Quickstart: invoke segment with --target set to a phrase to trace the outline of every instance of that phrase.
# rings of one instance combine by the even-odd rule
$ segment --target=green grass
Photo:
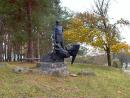
[[[14,65],[19,65],[19,64],[15,63],[11,63],[9,64],[8,65],[4,67],[0,67],[0,98],[130,98],[130,75],[123,73],[120,69],[110,68],[112,67],[98,66],[90,65],[76,64],[72,66],[68,66],[71,73],[77,73],[84,69],[90,70],[95,72],[97,76],[87,76],[69,77],[71,76],[65,77],[59,77],[47,76],[36,73],[18,74],[12,72],[12,67],[13,69]],[[22,66],[29,66],[31,67],[35,64],[29,64],[23,63],[25,64],[20,64]]]

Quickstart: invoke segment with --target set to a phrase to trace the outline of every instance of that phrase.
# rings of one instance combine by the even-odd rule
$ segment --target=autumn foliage
[[[73,18],[69,21],[71,22],[67,25],[67,28],[65,32],[64,33],[65,40],[69,41],[70,42],[82,42],[80,43],[85,42],[86,42],[87,38],[88,29],[84,27],[83,21],[81,19],[77,18]]]
[[[85,42],[90,45],[94,46],[95,48],[99,48],[104,50],[108,57],[109,65],[111,66],[110,59],[111,61],[111,52],[116,52],[120,50],[123,47],[127,46],[126,44],[122,43],[120,43],[120,32],[117,26],[119,23],[119,25],[121,24],[125,25],[130,24],[126,21],[122,19],[120,20],[119,20],[113,24],[111,24],[107,17],[96,15],[98,14],[88,13],[90,12],[86,12],[84,13],[78,13],[71,19],[70,20],[67,26],[65,33],[65,39],[70,42],[78,42],[82,43]],[[119,47],[116,47],[117,46]],[[114,48],[115,47],[117,48]]]
[[[122,43],[118,43],[112,46],[112,52],[117,53],[119,53],[123,51],[124,52],[130,54],[129,50],[130,48],[130,46],[125,42],[120,42]]]

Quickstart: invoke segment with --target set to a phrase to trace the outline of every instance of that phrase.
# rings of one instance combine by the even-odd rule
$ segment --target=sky
[[[130,21],[130,12],[129,14],[130,6],[130,0],[111,0],[111,3],[109,11],[109,18],[113,21],[111,22],[115,22],[115,21],[120,19],[121,18],[126,19]],[[91,11],[93,6],[94,6],[94,0],[61,0],[61,5],[64,7],[66,7],[71,10],[75,12],[80,12]],[[124,39],[122,40],[125,41],[129,44],[130,44],[130,26],[126,26],[128,27],[122,27],[124,28],[120,29],[122,33],[121,34]]]

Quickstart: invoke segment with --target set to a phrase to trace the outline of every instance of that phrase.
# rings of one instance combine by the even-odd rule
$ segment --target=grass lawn
[[[71,76],[65,77],[59,77],[47,76],[36,73],[18,74],[12,72],[12,68],[17,65],[25,66],[29,66],[31,67],[35,64],[30,64],[22,63],[24,64],[16,63],[9,63],[4,67],[0,67],[0,98],[130,98],[130,75],[127,74],[123,72],[119,69],[109,67],[101,66],[77,64],[75,64],[72,66],[68,66],[70,72],[73,73],[77,73],[84,69],[90,70],[95,72],[97,76],[87,76],[69,77]]]

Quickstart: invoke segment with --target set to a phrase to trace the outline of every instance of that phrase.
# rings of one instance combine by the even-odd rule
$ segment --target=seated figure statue
[[[68,57],[72,56],[72,60],[71,63],[72,65],[75,59],[77,54],[80,47],[80,45],[74,45],[68,46],[64,46],[63,41],[63,27],[61,26],[59,21],[56,21],[55,31],[53,35],[53,41],[54,45],[53,48],[53,52],[48,54],[48,55],[43,57],[41,60],[43,62],[64,62],[64,58],[68,58]]]

